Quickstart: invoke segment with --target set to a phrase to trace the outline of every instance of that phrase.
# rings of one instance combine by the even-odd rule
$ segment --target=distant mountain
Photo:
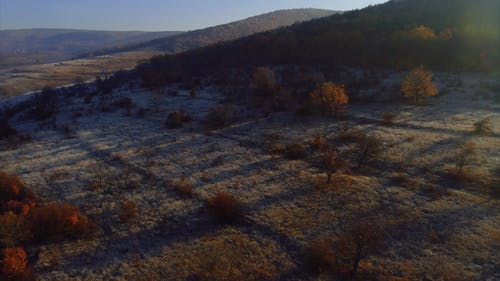
[[[21,30],[0,30],[0,67],[15,66],[26,64],[42,63],[67,59],[85,52],[90,52],[95,49],[99,49],[126,45],[151,40],[157,38],[164,38],[181,32],[152,32],[130,31],[97,31],[83,30],[61,29],[23,29]]]
[[[178,79],[180,75],[193,75],[197,72],[224,68],[285,64],[334,66],[339,65],[349,65],[365,67],[406,69],[422,64],[433,69],[461,71],[500,71],[500,0],[393,0],[382,4],[306,22],[288,27],[177,54],[153,58],[150,63],[141,65],[138,69],[143,78],[153,73],[159,81]]]
[[[257,33],[271,30],[318,18],[329,16],[339,12],[335,11],[318,9],[291,9],[289,10],[281,10],[252,17],[242,20],[230,23],[184,33],[177,35],[164,38],[160,38],[145,42],[120,48],[107,49],[96,53],[101,55],[116,52],[147,50],[153,50],[162,51],[168,53],[175,53],[191,49],[202,47],[220,42],[232,40]]]

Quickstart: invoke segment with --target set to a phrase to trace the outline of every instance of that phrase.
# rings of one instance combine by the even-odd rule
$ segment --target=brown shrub
[[[410,177],[408,174],[404,173],[392,173],[392,174],[388,176],[389,180],[393,183],[401,186],[404,187],[412,189],[419,187],[420,183],[416,180]]]
[[[30,225],[34,240],[39,242],[63,240],[69,238],[83,238],[93,233],[94,227],[89,221],[87,217],[80,213],[77,208],[69,204],[50,203],[50,204],[33,209],[28,217],[28,221]]]
[[[2,266],[2,271],[0,275],[0,280],[17,281],[33,281],[37,280],[36,276],[32,268],[28,266],[27,254],[23,248],[19,247],[11,247],[5,249],[3,254],[3,258],[1,262]]]
[[[335,242],[336,263],[335,270],[337,275],[342,276],[346,276],[351,279],[355,279],[358,273],[359,266],[362,261],[371,255],[377,253],[384,245],[384,237],[382,229],[382,226],[373,220],[359,220],[347,227],[347,230],[339,236]]]
[[[208,204],[209,208],[213,214],[216,218],[223,222],[236,222],[241,220],[242,216],[241,202],[231,195],[223,192],[219,192],[214,198],[208,200]]]
[[[432,200],[438,200],[445,196],[449,195],[449,193],[446,189],[436,185],[430,184],[423,186],[422,191],[425,195],[429,196]]]
[[[384,112],[382,116],[382,125],[386,126],[390,126],[394,125],[394,122],[397,116],[396,114],[388,112]]]
[[[14,209],[12,203],[15,202],[30,204],[34,204],[35,198],[33,192],[25,187],[23,183],[20,178],[14,175],[10,175],[2,172],[0,172],[0,212],[2,212]],[[11,203],[9,208],[9,202]]]
[[[360,133],[355,136],[355,140],[356,144],[355,150],[357,153],[358,163],[358,167],[361,167],[367,164],[371,161],[375,160],[381,155],[384,150],[383,144],[381,140],[375,136],[364,134],[366,133]]]
[[[321,156],[320,162],[320,166],[325,172],[327,176],[328,183],[331,183],[332,177],[334,173],[338,172],[344,168],[345,168],[346,164],[346,163],[337,152],[333,149],[329,149],[328,151],[324,151]]]
[[[307,146],[301,143],[291,143],[287,145],[286,144],[284,154],[285,152],[285,157],[292,160],[296,160],[304,158],[307,156]]]
[[[31,231],[26,222],[26,217],[22,215],[18,215],[12,212],[7,212],[7,213],[0,215],[0,245],[7,246],[15,245],[19,242],[27,240],[31,237]]]
[[[305,250],[305,264],[308,269],[312,272],[316,274],[331,272],[334,270],[336,262],[335,252],[333,248],[334,239],[330,237],[328,238],[324,238],[314,242]]]
[[[318,135],[313,138],[312,143],[313,147],[317,150],[322,151],[329,149],[332,146],[324,136]]]
[[[463,174],[464,170],[464,167],[469,164],[471,164],[476,160],[477,156],[477,152],[475,143],[471,142],[467,142],[460,145],[459,146],[458,150],[455,156],[455,162],[456,170],[458,175]]]
[[[210,111],[206,117],[206,121],[205,122],[208,128],[213,129],[217,129],[225,127],[229,125],[234,121],[235,115],[235,111],[233,106],[229,104],[222,105],[216,106],[210,109]]]
[[[27,270],[27,255],[24,249],[19,247],[14,248],[6,248],[4,252],[2,263],[2,273],[10,279],[16,280],[15,277],[20,275]]]
[[[485,118],[473,124],[474,129],[474,133],[482,135],[486,135],[494,133],[493,132],[491,125],[491,121],[489,118]]]
[[[1,120],[0,118],[0,140],[5,139],[6,139],[17,134],[18,132],[11,126],[6,118],[2,118]]]
[[[137,214],[138,210],[137,206],[135,202],[128,200],[126,200],[121,203],[118,216],[121,222],[125,223],[129,223],[133,221],[137,218]]]
[[[193,189],[192,185],[189,184],[182,180],[181,181],[170,183],[171,187],[177,192],[179,193],[179,195],[185,198],[191,198],[193,195],[194,190]]]
[[[166,126],[171,129],[178,128],[182,127],[183,123],[191,121],[192,119],[189,114],[183,111],[174,111],[176,112],[169,113],[166,120]]]

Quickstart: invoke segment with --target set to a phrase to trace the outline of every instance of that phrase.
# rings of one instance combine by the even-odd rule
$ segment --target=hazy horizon
[[[310,1],[302,0],[278,0],[272,1],[256,0],[249,3],[244,3],[225,0],[221,0],[216,3],[196,0],[168,0],[164,1],[158,0],[141,1],[133,0],[114,0],[104,1],[90,0],[86,1],[68,0],[49,0],[45,1],[29,0],[0,0],[0,30],[42,28],[98,30],[109,31],[187,31],[230,22],[277,10],[286,9],[309,8],[336,10],[351,10],[382,3],[387,0],[350,0],[328,1],[314,0]]]

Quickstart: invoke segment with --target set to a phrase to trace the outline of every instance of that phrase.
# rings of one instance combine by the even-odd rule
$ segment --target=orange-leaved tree
[[[436,38],[436,34],[435,31],[428,27],[423,25],[421,25],[416,27],[410,31],[410,36],[413,38],[423,40],[431,40]]]
[[[401,89],[405,96],[409,98],[413,98],[416,104],[420,104],[421,99],[427,96],[435,96],[438,94],[438,90],[436,86],[432,81],[433,75],[431,71],[426,71],[422,65],[411,70],[404,80],[402,84]]]
[[[5,249],[3,258],[2,263],[2,273],[9,277],[15,276],[21,274],[26,270],[27,266],[27,255],[23,248],[17,247],[15,248],[9,248]]]
[[[309,94],[314,103],[318,104],[322,110],[324,112],[332,113],[336,114],[345,110],[345,107],[349,101],[349,99],[345,92],[344,86],[340,85],[330,82],[325,82],[318,87]]]

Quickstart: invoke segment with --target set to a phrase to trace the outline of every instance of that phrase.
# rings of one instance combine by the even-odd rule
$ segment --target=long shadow
[[[411,129],[443,134],[448,134],[460,136],[467,135],[475,135],[470,131],[461,131],[452,129],[428,127],[420,125],[404,123],[400,122],[396,122],[393,126],[395,128]],[[365,124],[381,124],[381,120],[376,118],[361,116],[351,116],[350,119]],[[500,137],[500,133],[495,133],[495,132],[486,136],[495,138]]]
[[[119,262],[131,259],[139,255],[160,255],[165,247],[178,243],[183,243],[201,238],[206,235],[213,233],[225,225],[219,223],[211,219],[206,208],[202,206],[178,216],[169,217],[165,218],[164,222],[155,227],[130,234],[124,237],[119,237],[105,242],[104,249],[97,251],[91,255],[84,253],[77,255],[67,259],[67,269],[75,270],[79,270],[90,267],[93,270],[98,270],[118,260]],[[250,233],[259,234],[266,238],[273,240],[280,245],[284,247],[284,251],[292,255],[294,258],[299,259],[302,247],[297,241],[277,231],[271,227],[247,218],[245,221],[237,225],[242,231]],[[287,191],[273,197],[273,199],[267,198],[263,198],[259,201],[250,203],[243,208],[249,212],[264,208],[276,203],[298,199],[301,195],[297,192]]]

